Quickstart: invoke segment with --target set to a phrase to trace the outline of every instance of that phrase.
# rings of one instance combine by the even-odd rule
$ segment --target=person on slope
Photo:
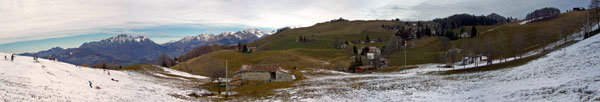
[[[6,61],[7,60],[8,60],[6,55],[4,56]]]
[[[107,71],[109,76],[110,76],[110,72],[108,71]]]
[[[94,88],[92,86],[92,82],[90,80],[89,83],[90,88]]]
[[[15,56],[14,55],[13,53],[11,56],[11,61],[13,61]]]

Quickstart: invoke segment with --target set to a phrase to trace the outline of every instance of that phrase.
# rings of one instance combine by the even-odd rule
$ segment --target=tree
[[[542,47],[542,51],[545,51],[546,46],[545,45],[547,42],[547,34],[546,30],[542,30],[538,29],[536,38],[538,39],[538,45]]]
[[[170,66],[174,65],[174,61],[171,59],[170,58],[166,53],[162,53],[164,54],[161,54],[157,61],[162,65],[160,66],[167,67],[172,67]]]
[[[596,19],[596,23],[597,23],[599,27],[600,25],[600,9],[599,11],[600,4],[600,0],[590,0],[590,4],[588,6],[590,10],[587,12],[591,12],[590,13],[591,18],[595,18]]]
[[[369,35],[368,34],[366,37],[365,43],[371,42],[370,41]]]
[[[449,40],[458,40],[459,38],[455,33],[451,31],[447,31],[445,35],[445,37],[449,38]]]
[[[353,46],[353,49],[354,55],[358,55],[358,51],[356,46]]]
[[[219,85],[221,83],[219,79],[220,78],[224,78],[226,73],[225,71],[225,67],[224,66],[223,61],[219,60],[211,60],[204,64],[203,67],[208,70],[207,71],[205,75],[209,75],[208,76],[211,80],[211,82],[217,81],[219,83],[215,85]],[[220,94],[220,89],[219,92]]]
[[[380,52],[384,55],[388,55],[391,54],[391,53],[399,48],[399,44],[398,39],[396,36],[392,36],[392,37],[388,42],[388,44],[383,47],[382,46],[382,51]]]
[[[168,66],[164,60],[163,63],[161,65],[164,67],[168,67]]]
[[[247,46],[245,45],[243,45],[243,50],[241,50],[245,53],[248,53],[249,51]]]
[[[237,48],[238,49],[236,50],[241,52],[242,48],[242,46],[241,42],[238,42]]]
[[[471,29],[471,38],[476,37],[478,32],[477,31],[476,27],[475,26],[474,24]]]
[[[367,47],[366,45],[362,50],[361,55],[366,55],[368,53],[369,49],[368,45]]]
[[[520,59],[522,57],[523,45],[524,37],[524,33],[523,33],[519,31],[519,32],[516,33],[512,35],[512,46],[514,50],[514,53],[519,56]]]

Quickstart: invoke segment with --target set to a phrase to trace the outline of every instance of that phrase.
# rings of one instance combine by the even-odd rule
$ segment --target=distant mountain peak
[[[132,36],[125,34],[120,34],[120,35],[112,37],[107,39],[101,40],[101,42],[127,42],[131,41],[140,42],[145,41],[149,41],[151,40],[143,36]]]
[[[206,42],[215,41],[223,39],[237,39],[241,40],[250,39],[259,39],[264,37],[268,34],[256,28],[249,28],[251,29],[247,29],[235,32],[227,31],[229,32],[223,32],[219,34],[201,34],[194,36],[188,36],[178,41],[173,41],[166,43],[177,43],[196,42]]]

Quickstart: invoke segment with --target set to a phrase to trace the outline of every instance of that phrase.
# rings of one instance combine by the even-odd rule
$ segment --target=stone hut
[[[294,75],[289,71],[284,69],[277,65],[242,65],[242,66],[239,71],[235,72],[233,75],[234,79],[238,79],[240,81],[246,81],[250,80],[259,81],[291,81],[296,79]]]

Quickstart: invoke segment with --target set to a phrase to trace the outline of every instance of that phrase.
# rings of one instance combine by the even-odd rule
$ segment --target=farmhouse
[[[259,81],[269,81],[267,82],[274,81],[291,81],[296,79],[294,75],[289,71],[281,68],[280,66],[276,65],[242,65],[241,69],[233,74],[234,79],[236,79],[240,81],[246,81],[250,80]]]

